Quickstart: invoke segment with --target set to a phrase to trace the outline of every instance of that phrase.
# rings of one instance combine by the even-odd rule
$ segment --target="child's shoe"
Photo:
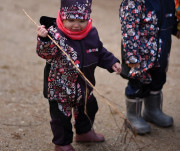
[[[90,130],[89,132],[82,134],[78,135],[77,133],[75,138],[77,142],[104,142],[105,140],[104,136],[100,134],[95,133],[95,131],[94,130]]]
[[[54,151],[75,151],[73,147],[71,145],[67,145],[63,146],[55,145],[55,147]]]

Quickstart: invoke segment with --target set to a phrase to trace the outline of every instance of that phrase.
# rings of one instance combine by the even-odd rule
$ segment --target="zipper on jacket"
[[[80,67],[80,69],[83,73],[84,60],[84,53],[82,43],[83,42],[79,41],[80,45],[81,53],[81,63],[82,67]],[[76,91],[75,98],[76,102],[78,97],[77,96],[77,83],[80,75],[79,75],[77,80],[75,84],[75,88],[76,90],[75,93]],[[82,93],[82,95],[83,95],[83,94]]]
[[[84,61],[84,53],[82,43],[83,42],[79,41],[80,45],[81,53],[81,58],[82,64],[81,62],[82,65],[82,69],[81,70],[83,73]]]

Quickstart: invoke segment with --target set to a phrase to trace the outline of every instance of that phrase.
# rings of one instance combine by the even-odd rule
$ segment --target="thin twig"
[[[84,109],[84,113],[87,117],[91,125],[91,126],[93,130],[93,125],[92,121],[89,116],[87,112],[87,105],[88,93],[88,89],[87,84],[86,82],[86,87],[85,98],[85,102]]]
[[[8,124],[4,123],[1,125],[8,126],[21,127],[32,127],[41,125],[41,122],[40,124],[36,124],[32,125],[31,124],[27,125],[17,124]]]

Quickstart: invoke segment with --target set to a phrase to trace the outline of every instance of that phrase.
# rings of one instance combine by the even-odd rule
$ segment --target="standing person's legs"
[[[142,105],[142,98],[148,94],[149,94],[149,90],[147,85],[142,85],[139,81],[131,79],[130,79],[128,83],[128,85],[125,90],[126,100],[126,116],[130,123],[133,128],[135,128],[137,134],[142,135],[150,132],[151,131],[150,126],[142,117],[141,115]]]
[[[100,142],[104,141],[104,136],[103,136],[100,134],[95,133],[93,129],[92,128],[95,118],[96,113],[98,110],[98,106],[96,98],[93,95],[88,99],[86,109],[87,109],[85,114],[85,109],[84,105],[79,106],[78,109],[78,114],[75,120],[76,137],[76,141],[79,142]]]
[[[151,69],[152,82],[150,85],[151,90],[149,95],[146,98],[145,96],[144,103],[145,107],[143,113],[143,117],[146,121],[151,122],[157,125],[157,126],[164,127],[168,127],[172,125],[173,125],[173,118],[163,113],[162,109],[163,103],[163,95],[162,90],[164,83],[165,85],[166,79],[166,72],[160,69],[160,68],[156,68],[152,70]]]

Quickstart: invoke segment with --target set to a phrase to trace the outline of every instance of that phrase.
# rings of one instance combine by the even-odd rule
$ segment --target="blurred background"
[[[43,73],[45,61],[36,55],[36,27],[25,15],[22,10],[23,9],[38,23],[41,16],[45,16],[56,17],[59,9],[60,1],[54,0],[39,0],[35,1],[23,0],[1,0],[0,11],[0,151],[52,151],[55,146],[51,143],[52,135],[49,122],[50,122],[48,101],[43,96]],[[96,94],[99,104],[99,111],[97,115],[94,127],[95,130],[105,135],[106,142],[95,144],[79,144],[75,142],[73,144],[77,151],[120,151],[125,150],[166,151],[176,151],[180,150],[180,145],[179,143],[180,137],[180,67],[179,57],[180,57],[180,42],[173,36],[172,51],[168,73],[167,82],[164,88],[164,111],[174,117],[174,127],[166,129],[159,128],[151,124],[152,131],[151,135],[139,136],[133,139],[128,134],[126,142],[124,138],[125,131],[122,127],[124,122],[121,118],[121,115],[117,112],[110,110],[108,105],[104,102],[102,98]],[[120,53],[121,29],[119,18],[119,6],[122,0],[93,0],[92,13],[93,24],[98,29],[100,38],[106,48],[113,53],[117,58],[121,59]],[[107,71],[103,69],[97,68],[96,73],[96,88],[120,111],[125,114],[124,88],[125,88],[127,81],[116,75],[115,73],[111,74]]]

